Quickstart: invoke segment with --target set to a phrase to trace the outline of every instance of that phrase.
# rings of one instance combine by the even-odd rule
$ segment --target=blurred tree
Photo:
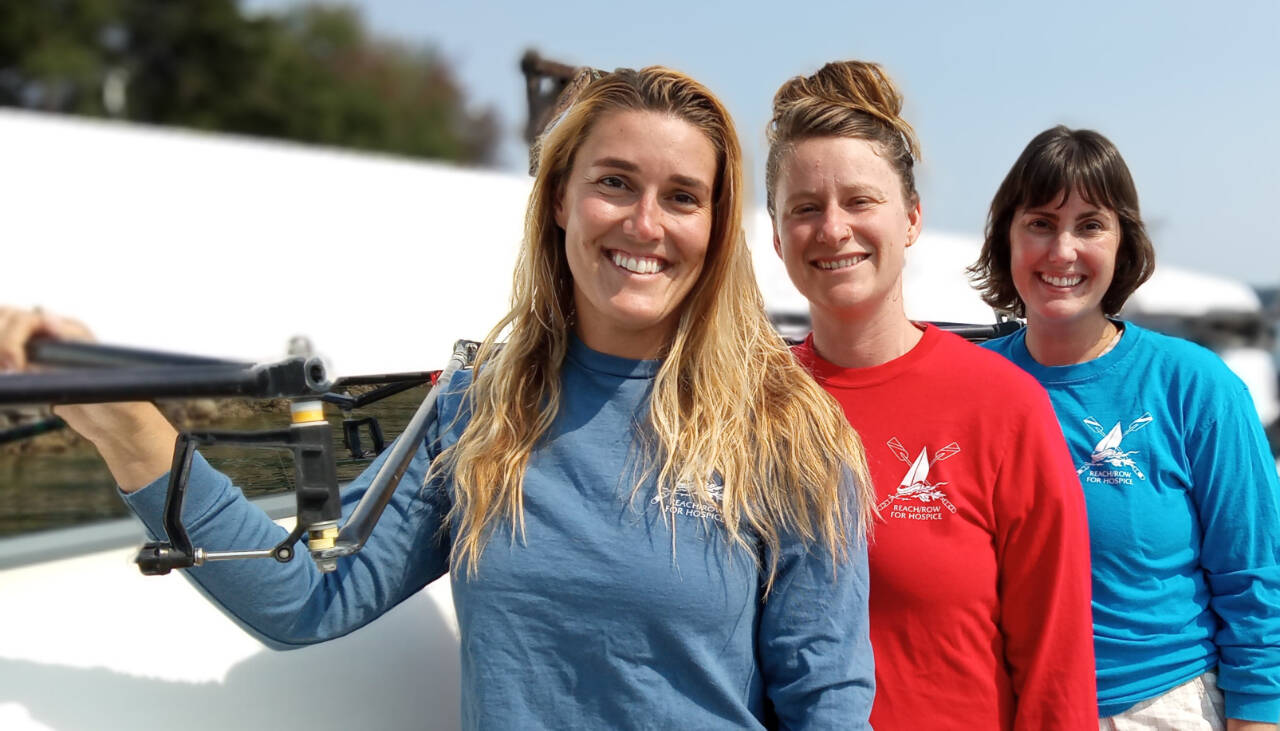
[[[492,162],[500,127],[494,111],[471,109],[448,64],[434,51],[371,37],[354,9],[338,6],[306,6],[279,16],[246,17],[234,0],[46,0],[0,3],[0,105],[249,134],[474,163]]]

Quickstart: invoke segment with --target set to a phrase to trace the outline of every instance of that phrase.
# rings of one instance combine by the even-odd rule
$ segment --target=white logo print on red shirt
[[[926,504],[937,501],[954,514],[957,510],[955,506],[940,488],[948,484],[948,481],[929,482],[929,470],[933,465],[960,453],[961,449],[956,442],[952,442],[941,448],[929,460],[927,447],[924,447],[914,461],[896,436],[887,442],[890,451],[901,461],[910,466],[896,491],[881,501],[877,507],[880,511],[896,501],[910,502],[915,501]],[[940,510],[895,509],[889,517],[902,517],[910,519],[941,519]]]

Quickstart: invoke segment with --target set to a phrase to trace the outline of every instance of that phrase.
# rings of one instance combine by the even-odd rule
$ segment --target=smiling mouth
[[[811,265],[825,271],[836,271],[849,268],[868,258],[868,254],[854,254],[838,258],[818,260],[811,262]]]
[[[667,269],[672,265],[666,260],[658,257],[644,256],[639,256],[618,250],[605,250],[605,256],[617,267],[634,274],[656,274]]]
[[[1039,278],[1044,282],[1052,286],[1066,288],[1073,287],[1084,281],[1085,277],[1081,274],[1059,275],[1052,275],[1045,273],[1040,273]]]

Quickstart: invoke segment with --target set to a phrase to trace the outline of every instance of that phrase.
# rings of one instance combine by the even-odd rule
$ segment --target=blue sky
[[[925,154],[918,175],[928,229],[980,235],[991,196],[1008,168],[1031,136],[1057,123],[1097,129],[1115,141],[1134,175],[1161,261],[1266,285],[1280,285],[1280,228],[1266,213],[1280,207],[1280,1],[1244,0],[1210,4],[1181,0],[1042,3],[977,0],[973,2],[616,2],[364,0],[354,3],[375,33],[438,48],[452,63],[474,102],[497,107],[508,130],[500,161],[505,168],[523,170],[524,87],[517,60],[527,47],[558,60],[607,68],[661,64],[685,70],[715,91],[735,115],[754,179],[763,178],[764,128],[774,90],[789,77],[810,72],[829,59],[857,58],[882,62],[904,92],[906,118],[917,128]],[[292,4],[294,0],[241,0],[248,9],[270,9]],[[763,201],[762,184],[756,183],[756,202]]]

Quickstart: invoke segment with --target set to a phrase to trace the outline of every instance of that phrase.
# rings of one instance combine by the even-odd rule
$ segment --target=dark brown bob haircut
[[[1120,223],[1121,233],[1112,282],[1101,303],[1104,315],[1116,315],[1132,293],[1151,276],[1155,265],[1154,249],[1141,218],[1137,192],[1128,168],[1116,147],[1104,136],[1092,130],[1073,130],[1060,125],[1040,133],[1028,144],[1001,184],[991,204],[985,231],[985,239],[978,261],[967,269],[971,280],[988,306],[1024,317],[1025,306],[1014,285],[1011,273],[1010,229],[1017,210],[1042,206],[1055,201],[1064,202],[1071,192],[1078,191],[1091,205],[1108,208],[1115,212]]]

